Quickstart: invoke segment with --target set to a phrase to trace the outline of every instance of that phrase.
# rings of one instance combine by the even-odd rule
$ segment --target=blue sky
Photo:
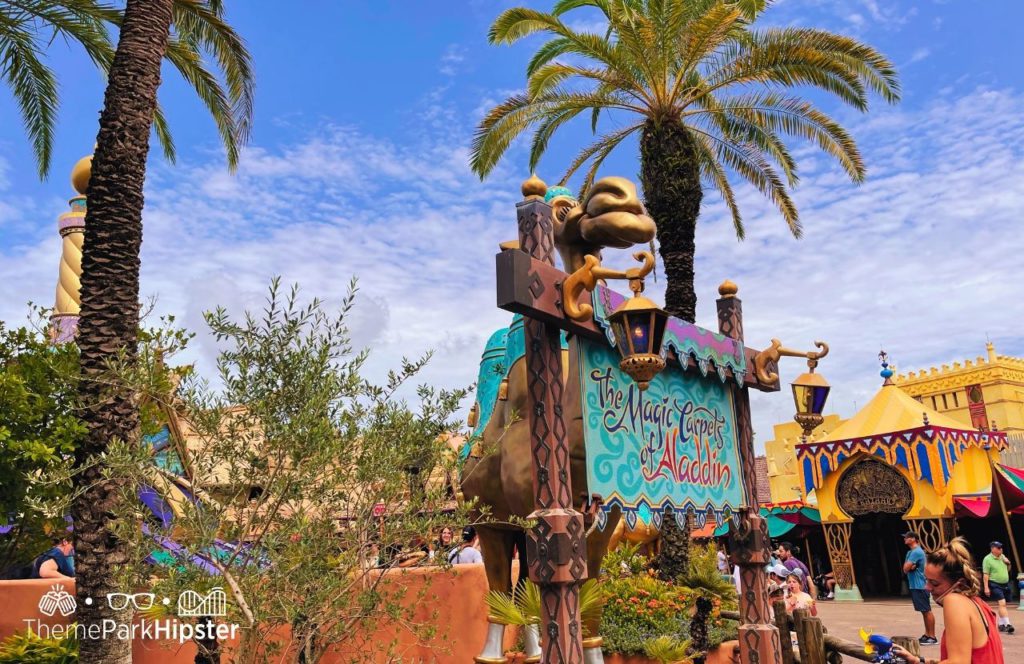
[[[357,343],[378,349],[370,369],[381,372],[403,354],[438,351],[424,378],[446,386],[472,383],[483,340],[506,319],[493,305],[492,257],[498,242],[514,237],[514,204],[526,166],[525,151],[517,145],[490,180],[480,184],[465,165],[470,136],[483,111],[523,85],[523,68],[537,41],[499,48],[486,44],[487,27],[507,2],[338,2],[319,0],[289,3],[253,0],[229,3],[230,18],[253,49],[258,77],[255,134],[236,177],[226,174],[212,124],[172,70],[161,91],[180,152],[174,168],[154,154],[148,181],[142,292],[159,298],[157,308],[199,328],[201,312],[219,303],[236,309],[257,306],[272,275],[301,283],[307,293],[337,301],[352,273],[360,277],[363,296],[352,322]],[[802,183],[796,194],[807,234],[800,242],[789,237],[780,218],[752,191],[739,192],[750,237],[737,244],[721,204],[708,195],[698,236],[699,321],[712,326],[714,289],[727,276],[741,284],[748,345],[764,346],[772,336],[798,348],[823,337],[834,349],[821,368],[833,383],[833,407],[848,416],[879,384],[875,354],[884,346],[902,370],[982,355],[987,333],[1000,353],[1024,355],[1020,221],[1024,207],[1024,48],[1021,44],[1024,4],[1015,0],[781,0],[764,16],[767,24],[819,26],[859,37],[881,49],[900,67],[904,102],[860,116],[821,98],[822,107],[843,120],[859,140],[870,170],[867,184],[855,188],[820,154],[800,146]],[[0,320],[21,321],[27,300],[50,303],[60,254],[55,219],[66,207],[69,168],[93,145],[103,82],[80,53],[56,43],[47,55],[60,76],[63,101],[52,175],[40,183],[10,95],[0,93]],[[590,132],[584,120],[553,143],[538,174],[552,182]],[[755,426],[761,439],[792,411],[787,394],[755,398]],[[637,151],[630,145],[606,163],[603,173],[636,177]],[[189,359],[208,364],[214,347],[203,337]],[[575,22],[593,26],[596,17],[581,12]]]

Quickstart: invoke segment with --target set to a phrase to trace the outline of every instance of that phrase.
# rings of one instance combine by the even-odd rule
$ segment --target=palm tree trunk
[[[116,585],[117,571],[130,562],[127,546],[113,535],[111,526],[125,481],[103,477],[103,467],[95,461],[112,440],[135,441],[139,433],[139,414],[131,394],[98,380],[110,359],[122,350],[130,360],[135,358],[139,317],[139,258],[142,235],[143,186],[162,58],[168,41],[172,15],[172,0],[128,0],[106,91],[88,193],[87,231],[84,238],[79,337],[83,418],[88,430],[87,440],[76,450],[76,495],[72,508],[75,531],[78,607],[77,621],[87,628],[109,618],[121,623],[131,623],[131,610],[112,611],[104,600],[107,593],[130,591]],[[82,639],[79,660],[84,664],[123,664],[131,662],[131,640],[107,639]]]
[[[647,210],[656,223],[659,249],[667,282],[665,298],[665,309],[669,314],[690,322],[695,322],[697,299],[694,286],[695,231],[702,198],[701,180],[695,140],[686,128],[677,120],[658,123],[648,120],[644,127],[641,138],[641,177]]]

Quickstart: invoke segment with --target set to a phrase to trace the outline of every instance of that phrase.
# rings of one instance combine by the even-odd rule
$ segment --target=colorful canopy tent
[[[768,533],[771,538],[777,538],[787,534],[798,526],[809,527],[820,526],[821,522],[820,514],[817,508],[808,505],[800,501],[786,501],[788,502],[763,504],[759,510],[760,516],[766,520],[768,525]],[[728,523],[724,522],[714,530],[714,536],[724,536],[728,534]]]
[[[1002,496],[1005,503],[1005,509],[1013,514],[1024,514],[1024,469],[1015,468],[999,464],[994,464],[993,483],[998,482],[998,489],[1002,491]],[[989,492],[954,496],[955,515],[959,518],[985,518],[999,514],[1000,507],[995,484]]]
[[[1004,450],[1008,446],[1003,432],[982,432],[966,428],[960,422],[929,408],[908,395],[887,378],[881,389],[866,406],[823,439],[796,445],[797,458],[805,494],[821,487],[828,476],[839,468],[845,460],[859,453],[871,454],[891,465],[899,466],[910,472],[914,477],[933,486],[938,494],[944,494],[955,466],[969,448]]]

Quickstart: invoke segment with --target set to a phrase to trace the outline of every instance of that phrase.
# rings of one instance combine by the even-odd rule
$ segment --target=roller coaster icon
[[[227,597],[225,591],[220,587],[214,587],[205,595],[192,590],[186,590],[179,595],[177,606],[177,613],[179,617],[221,617],[227,615]]]

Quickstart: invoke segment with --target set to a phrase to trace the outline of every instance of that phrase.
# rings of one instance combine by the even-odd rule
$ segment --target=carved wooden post
[[[755,458],[748,388],[733,383],[733,389],[741,470],[745,495],[750,504],[740,509],[738,528],[730,528],[731,546],[733,561],[740,569],[740,620],[739,635],[741,662],[752,664],[781,664],[782,656],[778,630],[771,624],[767,593],[768,580],[765,568],[769,561],[769,541],[766,521],[759,516],[756,489]],[[742,311],[741,302],[736,296],[738,289],[734,283],[726,281],[719,288],[720,297],[717,301],[719,332],[742,343],[743,339]]]
[[[542,605],[540,629],[542,640],[542,662],[553,664],[580,664],[584,661],[579,606],[580,584],[586,573],[584,521],[582,515],[573,509],[568,436],[562,412],[563,387],[560,328],[526,316],[525,333],[527,384],[530,405],[527,414],[530,431],[535,509],[529,518],[537,523],[529,532],[528,549],[529,577],[540,586]],[[551,206],[543,201],[544,185],[533,177],[523,185],[524,201],[517,205],[520,249],[532,257],[553,265],[555,252]],[[537,278],[529,287],[535,297],[551,286]]]
[[[793,664],[794,661],[792,643],[791,620],[787,612],[784,600],[775,600],[772,606],[772,610],[774,614],[774,623],[778,629],[781,646],[781,656],[783,664]]]

